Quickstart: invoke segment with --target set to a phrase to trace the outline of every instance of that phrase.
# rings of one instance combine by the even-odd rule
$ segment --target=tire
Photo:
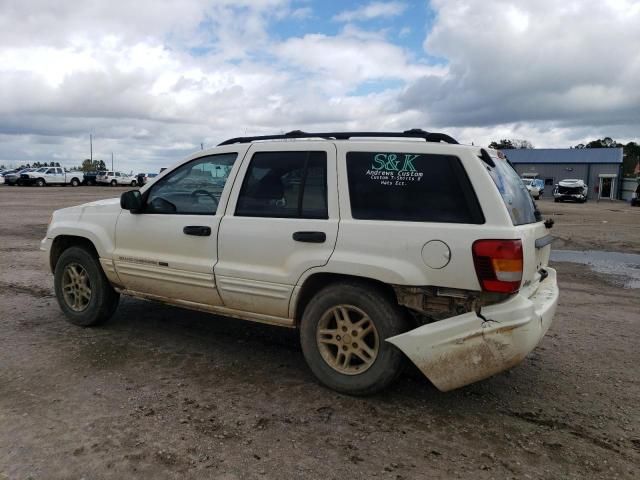
[[[99,325],[110,319],[117,307],[119,300],[119,295],[109,283],[97,259],[87,249],[80,247],[70,247],[62,253],[55,266],[54,279],[54,287],[57,300],[68,321],[75,325],[85,327]],[[69,285],[71,276],[67,274],[68,270],[77,272],[81,268],[89,282],[78,282],[90,289],[89,297],[78,295],[71,284],[71,292],[65,296],[64,287]],[[73,307],[73,299],[81,296],[81,301]]]
[[[131,183],[132,188],[133,187],[136,187],[137,185],[136,179],[135,181],[134,179]]]
[[[540,200],[540,196],[539,195],[533,198],[537,201]]]
[[[42,187],[46,186],[46,183],[44,179],[42,178],[40,178],[36,180],[36,184],[38,187]]]
[[[400,375],[406,362],[403,354],[393,345],[384,340],[406,331],[408,326],[405,314],[399,306],[387,299],[385,292],[373,286],[357,282],[341,282],[329,286],[316,293],[305,309],[300,326],[300,338],[302,350],[307,363],[320,382],[333,390],[350,395],[370,395],[386,388]],[[359,338],[351,334],[355,332],[356,326],[351,325],[344,336],[338,335],[342,330],[339,326],[333,313],[337,308],[348,309],[348,316],[356,325],[363,317],[357,315],[365,313],[374,327],[374,332]],[[339,356],[341,349],[352,349],[346,345],[360,346],[365,340],[369,348],[376,337],[378,347],[369,349],[376,352],[375,356],[369,358],[368,364],[358,354],[350,353],[356,350],[348,350],[350,361],[350,373],[341,372],[329,363],[333,351],[336,360],[346,362],[346,355]],[[320,342],[319,330],[329,331],[327,321],[334,323],[336,335],[325,335],[326,342]]]
[[[117,182],[115,179],[111,181],[110,184],[112,187],[116,187],[117,186]]]
[[[79,180],[75,178],[73,178],[70,183],[72,187],[78,187],[80,184]]]
[[[554,201],[555,203],[559,203],[561,201],[559,199],[555,198]]]

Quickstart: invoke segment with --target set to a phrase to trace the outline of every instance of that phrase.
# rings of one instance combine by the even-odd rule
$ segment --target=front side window
[[[212,155],[196,159],[181,166],[160,180],[152,186],[146,199],[145,213],[184,214],[206,214],[215,215],[218,203],[230,172],[237,157],[237,153],[227,153],[229,154]]]
[[[325,151],[291,151],[287,152],[259,152],[254,155],[247,170],[239,196],[235,216],[324,219],[328,219],[327,194],[327,156]]]
[[[426,222],[467,223],[480,224],[485,222],[472,186],[460,161],[456,156],[444,155],[386,152],[348,152],[346,157],[350,200],[353,219]]]

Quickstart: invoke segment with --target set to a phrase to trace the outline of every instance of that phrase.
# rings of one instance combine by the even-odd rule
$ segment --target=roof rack
[[[329,140],[345,140],[356,137],[387,138],[421,138],[428,142],[443,142],[451,144],[459,144],[456,140],[450,136],[442,133],[428,132],[421,129],[412,129],[401,132],[333,132],[311,133],[295,130],[284,134],[244,137],[237,137],[221,142],[218,146],[228,145],[240,143],[249,143],[255,141],[268,140],[300,139],[305,138],[321,138]]]

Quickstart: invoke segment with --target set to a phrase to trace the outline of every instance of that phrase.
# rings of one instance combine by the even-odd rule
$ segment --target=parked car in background
[[[117,171],[107,171],[105,172],[101,172],[96,178],[97,184],[104,184],[114,186],[123,185],[136,186],[137,182],[136,178],[132,175],[127,174]]]
[[[76,187],[80,185],[84,179],[84,173],[80,171],[67,171],[61,167],[42,167],[33,171],[20,174],[20,185],[34,185],[42,187],[48,185],[70,185]]]
[[[20,176],[21,174],[36,170],[33,168],[24,168],[26,169],[17,170],[11,173],[7,173],[4,177],[4,183],[7,185],[13,186],[17,185],[21,185],[20,180]]]
[[[5,175],[15,172],[15,170],[11,169],[5,169],[0,171],[0,183],[4,183],[4,179]]]
[[[156,173],[139,173],[136,177],[137,182],[138,186],[143,186],[153,179],[159,175]]]
[[[85,172],[84,176],[84,180],[83,184],[91,186],[97,184],[97,176],[102,174],[106,172],[103,171],[93,171],[89,172]]]
[[[588,187],[582,179],[566,179],[559,182],[555,187],[553,192],[554,202],[573,201],[583,203],[587,201],[588,191]]]
[[[517,365],[539,343],[552,322],[559,298],[555,269],[548,267],[552,236],[519,177],[501,152],[458,144],[449,135],[413,130],[405,132],[371,133],[306,133],[229,139],[213,149],[194,153],[145,187],[124,192],[120,197],[55,211],[40,248],[47,252],[58,302],[69,322],[84,327],[100,324],[114,315],[121,294],[238,318],[299,329],[302,352],[312,372],[324,385],[344,393],[365,396],[387,387],[403,370],[405,354],[440,390],[447,391],[480,380]]]
[[[631,202],[631,206],[640,206],[640,183],[639,183],[636,189],[632,194]]]
[[[534,199],[538,200],[542,195],[544,191],[544,181],[540,179],[528,178],[522,178],[522,180],[530,194]]]

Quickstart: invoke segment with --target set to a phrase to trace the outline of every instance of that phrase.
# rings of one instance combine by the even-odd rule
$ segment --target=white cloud
[[[485,144],[500,137],[526,138],[539,147],[575,145],[593,137],[611,136],[622,142],[637,138],[640,125],[640,28],[640,2],[627,0],[589,0],[559,4],[553,0],[480,2],[457,0],[432,0],[435,15],[432,32],[425,32],[424,52],[401,45],[404,36],[388,33],[394,30],[413,38],[420,26],[402,21],[402,27],[388,31],[371,30],[357,20],[386,17],[392,23],[405,4],[375,2],[336,16],[346,23],[337,34],[326,33],[318,22],[299,35],[282,38],[272,35],[279,22],[315,18],[315,5],[304,0],[178,0],[133,2],[88,0],[84,2],[31,0],[3,3],[0,29],[0,161],[55,161],[74,166],[88,155],[88,134],[95,134],[94,155],[107,161],[112,150],[121,169],[152,170],[170,164],[203,144],[210,146],[232,136],[293,130],[402,130],[415,127],[445,131],[467,143]],[[443,59],[430,65],[427,58]]]
[[[356,9],[344,11],[334,16],[333,20],[340,22],[353,22],[364,21],[382,17],[383,18],[394,17],[400,15],[405,11],[406,7],[404,3],[394,1],[390,2],[375,1],[366,5],[364,5]]]
[[[517,3],[517,9],[508,1],[480,2],[434,0],[433,6],[438,12],[437,21],[432,32],[427,36],[424,47],[431,54],[446,58],[450,67],[448,75],[441,78],[425,77],[409,87],[401,99],[401,108],[413,107],[423,110],[430,121],[437,125],[477,126],[529,122],[553,122],[560,126],[604,126],[637,124],[640,120],[640,90],[635,86],[640,75],[640,30],[636,27],[640,19],[640,3],[610,2],[591,0],[559,6],[554,0],[543,0]],[[624,16],[619,15],[623,4],[627,6]]]

